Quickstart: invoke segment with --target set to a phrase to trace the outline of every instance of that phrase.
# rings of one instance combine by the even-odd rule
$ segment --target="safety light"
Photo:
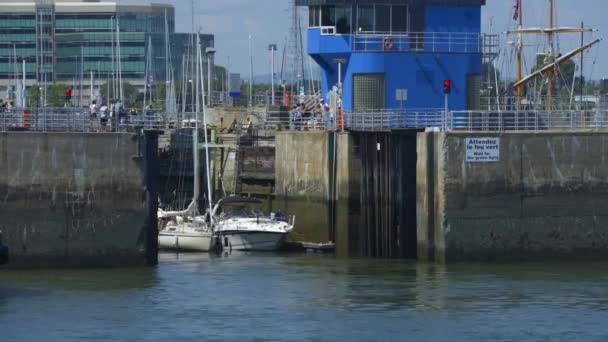
[[[65,91],[65,95],[66,101],[70,101],[71,99],[72,94],[72,90],[71,88],[67,88]]]
[[[444,80],[443,85],[443,90],[444,94],[450,94],[451,92],[452,81],[450,80]]]

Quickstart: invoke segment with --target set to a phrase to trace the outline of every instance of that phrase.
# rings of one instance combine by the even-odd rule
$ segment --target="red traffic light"
[[[72,90],[73,89],[69,88],[65,90],[65,95],[70,96],[72,95]]]
[[[447,95],[451,93],[451,89],[452,81],[450,80],[444,80],[443,85],[443,93]]]

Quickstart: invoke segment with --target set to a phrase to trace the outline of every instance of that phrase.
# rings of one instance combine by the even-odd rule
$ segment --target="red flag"
[[[513,19],[515,21],[517,21],[519,18],[519,12],[520,0],[514,0],[515,2],[513,8],[514,8]]]

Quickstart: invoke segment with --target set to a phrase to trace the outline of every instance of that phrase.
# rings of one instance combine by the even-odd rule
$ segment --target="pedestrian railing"
[[[344,119],[344,128],[357,131],[380,131],[398,129],[415,129],[429,127],[444,127],[444,114],[441,110],[435,109],[411,109],[409,110],[400,109],[396,110],[382,110],[359,112],[354,112],[344,111],[343,115]]]
[[[608,130],[608,111],[604,110],[586,110],[582,111],[498,111],[494,112],[488,111],[454,111],[449,113],[446,122],[446,128],[457,130],[480,131],[530,131],[553,130],[578,130],[583,129],[604,130]]]
[[[554,130],[608,130],[608,110],[550,111],[451,111],[447,113],[439,109],[386,109],[388,110],[348,111],[302,112],[295,110],[290,112],[268,111],[262,114],[243,113],[237,124],[267,131],[283,130],[302,131],[337,130],[364,131],[387,131],[401,129],[422,129],[434,127],[444,130],[473,131],[531,131]],[[157,130],[196,127],[196,113],[161,114],[151,113],[140,115],[128,115],[114,119],[103,120],[98,116],[91,116],[88,110],[79,108],[39,108],[39,109],[0,110],[0,131],[78,132],[131,132],[144,129]],[[202,127],[202,117],[199,115],[199,127]],[[251,121],[244,122],[243,117],[250,117]],[[214,123],[208,123],[213,128]]]
[[[92,116],[87,109],[81,108],[34,108],[30,109],[12,109],[0,110],[0,131],[27,131],[50,132],[120,132],[133,131],[141,129],[162,129],[171,126],[177,127],[181,124],[170,118],[169,116],[157,114],[149,115],[127,115],[115,118],[107,117],[107,120],[103,120],[100,115]]]
[[[483,48],[484,36],[483,34],[472,32],[419,32],[397,33],[369,32],[364,32],[353,35],[353,50],[370,52],[379,51],[398,51],[402,52],[413,51],[438,52],[458,52],[481,53]]]

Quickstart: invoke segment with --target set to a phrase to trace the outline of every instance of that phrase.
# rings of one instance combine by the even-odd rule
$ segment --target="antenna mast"
[[[552,63],[554,59],[553,33],[552,30],[554,27],[554,0],[549,0],[549,32],[547,33],[548,41],[548,50],[547,59],[546,63]],[[556,65],[547,75],[547,110],[550,111],[552,110],[553,98],[553,83],[554,73],[557,67]]]
[[[522,33],[518,33],[517,57],[518,64],[517,68],[517,82],[521,81],[522,77],[522,59],[523,41],[523,37]],[[523,27],[523,0],[518,0],[517,6],[518,4],[517,12],[518,10],[518,30],[521,30]],[[523,92],[523,88],[521,85],[517,87],[517,98],[518,110],[522,109],[521,108]]]

